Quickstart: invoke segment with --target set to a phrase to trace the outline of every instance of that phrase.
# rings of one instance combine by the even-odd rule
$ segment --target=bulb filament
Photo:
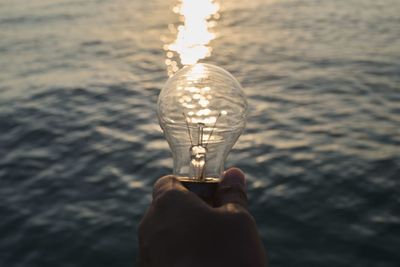
[[[205,123],[197,123],[197,144],[193,144],[193,140],[191,134],[189,124],[189,118],[183,113],[185,120],[191,146],[190,147],[190,172],[189,174],[191,178],[200,181],[206,180],[205,179],[206,155],[207,151],[207,147],[216,126],[217,122],[221,115],[220,112],[218,116],[209,135],[205,144],[203,142],[204,138],[204,129]]]
[[[197,124],[198,128],[198,139],[197,144],[190,147],[190,152],[191,156],[190,167],[191,171],[190,171],[192,178],[196,179],[197,180],[204,180],[204,173],[206,162],[206,154],[207,150],[205,146],[203,146],[203,138],[204,124],[200,123]]]

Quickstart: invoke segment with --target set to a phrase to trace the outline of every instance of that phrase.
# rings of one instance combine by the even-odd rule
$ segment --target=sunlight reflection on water
[[[170,24],[168,26],[170,32],[174,38],[173,40],[167,37],[163,36],[161,40],[165,43],[163,48],[166,52],[166,58],[165,63],[167,66],[168,75],[171,76],[179,70],[180,66],[195,64],[200,60],[208,57],[211,55],[212,49],[210,42],[217,37],[214,29],[220,16],[218,12],[219,10],[219,4],[214,2],[213,0],[204,0],[200,1],[196,0],[182,0],[171,10],[179,16],[179,21],[178,25]]]

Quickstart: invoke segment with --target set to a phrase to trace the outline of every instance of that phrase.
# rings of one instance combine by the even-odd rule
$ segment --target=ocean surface
[[[249,186],[249,208],[256,220],[270,259],[271,267],[367,267],[399,267],[400,260],[400,0],[256,0],[252,1],[220,0],[184,1],[188,9],[179,13],[179,2],[170,0],[139,1],[135,0],[0,0],[0,267],[120,267],[137,265],[137,225],[151,199],[152,185],[157,178],[171,172],[172,162],[168,146],[159,127],[155,111],[158,93],[169,76],[190,60],[213,63],[230,71],[242,83],[249,102],[250,111],[246,129],[226,161],[226,166],[239,166],[246,173]],[[207,20],[206,24],[192,23],[193,31],[183,32],[183,13],[189,19]],[[180,38],[180,32],[194,38]],[[197,53],[197,59],[187,57]],[[208,9],[200,12],[202,4]]]

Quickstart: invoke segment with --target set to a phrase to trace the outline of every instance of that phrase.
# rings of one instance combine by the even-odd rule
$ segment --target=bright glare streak
[[[176,61],[172,60],[172,53],[178,54],[181,65],[191,65],[196,63],[200,60],[210,56],[212,49],[208,44],[217,36],[210,29],[216,25],[215,19],[216,21],[219,17],[219,5],[212,0],[180,0],[179,4],[173,8],[173,11],[181,16],[182,24],[175,28],[173,24],[169,26],[171,33],[177,34],[175,40],[163,46],[167,53],[167,57],[166,64],[168,68],[168,73],[170,77],[179,69],[177,65]]]

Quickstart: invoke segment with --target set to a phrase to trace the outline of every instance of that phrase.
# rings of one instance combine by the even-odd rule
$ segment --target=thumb
[[[238,204],[246,209],[247,203],[246,184],[245,177],[244,173],[240,169],[236,168],[229,168],[224,174],[222,181],[219,183],[216,194],[216,206],[221,206],[230,203]]]

